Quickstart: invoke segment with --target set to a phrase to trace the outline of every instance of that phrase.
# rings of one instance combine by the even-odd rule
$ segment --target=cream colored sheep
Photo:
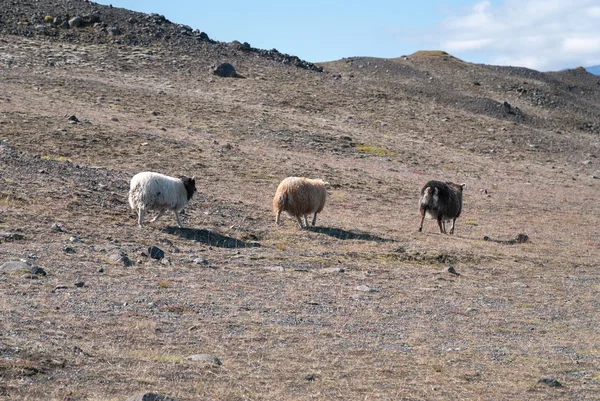
[[[143,228],[145,211],[150,210],[155,210],[159,212],[150,222],[155,222],[162,214],[169,210],[173,211],[176,217],[178,226],[183,229],[179,216],[179,213],[188,203],[196,191],[195,182],[195,177],[190,178],[185,176],[178,178],[167,176],[159,173],[151,172],[142,172],[137,174],[132,178],[130,183],[129,202],[132,209],[138,212],[138,225]]]
[[[303,177],[287,177],[279,185],[273,201],[274,212],[276,216],[276,225],[280,224],[280,214],[285,211],[291,216],[296,218],[302,229],[303,227],[301,217],[304,217],[305,227],[308,228],[308,214],[314,214],[312,225],[315,225],[318,213],[322,211],[325,205],[327,196],[326,187],[328,183],[320,179],[310,179]]]

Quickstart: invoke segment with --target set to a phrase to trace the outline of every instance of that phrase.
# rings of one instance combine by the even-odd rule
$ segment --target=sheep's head
[[[181,176],[180,179],[183,183],[187,193],[187,200],[189,201],[197,190],[195,184],[195,176],[191,178],[185,176]]]

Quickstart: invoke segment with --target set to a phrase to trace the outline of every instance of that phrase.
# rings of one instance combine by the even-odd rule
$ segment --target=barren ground
[[[578,70],[548,74],[526,70],[468,64],[440,53],[423,53],[393,60],[354,58],[324,64],[322,73],[291,67],[250,54],[206,48],[203,54],[157,44],[143,47],[89,42],[72,43],[4,34],[0,37],[0,141],[0,244],[0,263],[25,259],[46,271],[47,275],[29,275],[23,270],[0,272],[0,400],[119,400],[149,390],[182,400],[549,400],[600,400],[600,197],[599,79]],[[196,176],[199,192],[186,208],[181,231],[170,214],[140,230],[127,203],[128,181],[133,174],[147,170]],[[329,202],[313,229],[301,231],[290,217],[276,228],[271,201],[279,181],[290,174],[329,180]],[[436,223],[428,220],[419,234],[418,192],[429,178],[467,183],[456,235],[439,235]],[[209,67],[217,60],[231,62],[244,79],[226,79],[210,75]],[[212,354],[223,363],[219,366],[184,359],[193,354]],[[157,262],[144,255],[152,244],[165,250],[166,258]],[[527,243],[510,243],[520,232],[530,237]],[[552,387],[539,379],[556,379],[562,386]],[[116,259],[127,254],[131,267]],[[452,265],[459,275],[444,271]]]

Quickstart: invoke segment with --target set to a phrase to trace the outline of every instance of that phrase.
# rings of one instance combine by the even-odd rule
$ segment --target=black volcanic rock
[[[54,40],[75,43],[114,43],[119,45],[142,46],[150,47],[162,44],[171,48],[176,47],[185,51],[196,52],[206,46],[222,46],[226,44],[210,39],[206,33],[185,25],[173,23],[161,15],[155,13],[147,14],[85,1],[55,0],[39,0],[35,2],[25,2],[10,0],[0,0],[0,33],[28,37],[43,36]],[[245,42],[236,50],[243,53],[253,53],[263,58],[287,65],[320,72],[322,68],[293,56],[281,53],[276,50],[266,50],[253,48]]]

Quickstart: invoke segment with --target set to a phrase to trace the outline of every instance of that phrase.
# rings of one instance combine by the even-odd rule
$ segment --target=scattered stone
[[[379,290],[375,288],[370,287],[366,285],[360,285],[356,287],[357,292],[358,291],[365,292],[379,292]]]
[[[66,289],[70,288],[68,286],[64,285],[58,285],[54,288],[53,292],[60,290]]]
[[[109,255],[108,258],[115,261],[123,263],[124,267],[129,267],[133,265],[134,264],[124,251],[121,250],[116,253]]]
[[[70,246],[64,245],[63,248],[63,252],[68,254],[72,254],[76,253],[76,249]]]
[[[153,259],[160,260],[164,258],[166,256],[165,255],[164,251],[159,248],[155,246],[152,246],[148,248],[148,255]]]
[[[216,366],[221,366],[222,364],[220,360],[212,355],[208,354],[194,354],[196,355],[191,355],[184,358],[187,360],[197,362],[208,362]]]
[[[15,241],[18,240],[23,240],[25,237],[21,234],[14,233],[2,231],[0,233],[0,238],[7,240]]]
[[[193,260],[193,263],[196,264],[202,264],[207,265],[210,263],[204,258],[200,257]]]
[[[34,265],[32,265],[29,269],[29,273],[31,274],[45,276],[47,275],[46,271],[44,269]]]
[[[345,269],[343,268],[325,268],[321,270],[324,272],[331,273],[345,273]]]
[[[70,121],[75,122],[79,122],[79,119],[74,115],[69,115],[68,117],[67,115],[67,120]]]
[[[542,378],[537,382],[553,387],[563,387],[563,386],[560,382],[555,379],[551,378]]]
[[[581,163],[585,165],[589,165],[593,164],[593,161],[592,160],[586,160]]]
[[[239,77],[235,70],[235,69],[231,64],[227,63],[222,63],[214,69],[213,74],[222,77],[231,77],[235,78]]]
[[[528,288],[528,285],[524,283],[520,282],[513,282],[512,284],[515,286],[524,288]]]
[[[121,34],[121,32],[119,28],[117,27],[108,27],[107,29],[106,27],[107,33],[111,36],[117,36]]]
[[[305,380],[309,381],[313,381],[315,380],[315,376],[312,374],[308,374],[305,376]]]
[[[30,270],[33,267],[30,264],[22,261],[9,261],[0,265],[0,271],[10,272],[13,271],[22,271],[31,273]]]
[[[444,269],[444,273],[445,272],[455,275],[459,276],[461,274],[459,273],[458,273],[452,265],[450,265]]]
[[[176,399],[158,394],[154,393],[143,393],[129,397],[126,401],[176,401]]]
[[[85,286],[85,282],[83,281],[78,281],[74,283],[75,287],[76,287],[80,288]]]
[[[29,273],[25,274],[24,274],[20,277],[23,279],[39,279],[39,277],[37,275]]]
[[[516,242],[519,243],[524,243],[528,242],[529,238],[526,234],[520,233],[517,235]]]
[[[55,223],[51,226],[51,230],[57,232],[63,232],[63,230],[61,226],[57,223]]]
[[[103,267],[99,267],[98,269],[97,267],[97,271],[98,273],[102,273],[104,272],[104,268]]]
[[[69,19],[68,23],[68,27],[71,28],[76,28],[82,26],[83,22],[84,22],[82,18],[77,16],[70,19]]]
[[[83,241],[78,238],[74,236],[71,236],[69,239],[70,242],[75,243],[80,243]]]

